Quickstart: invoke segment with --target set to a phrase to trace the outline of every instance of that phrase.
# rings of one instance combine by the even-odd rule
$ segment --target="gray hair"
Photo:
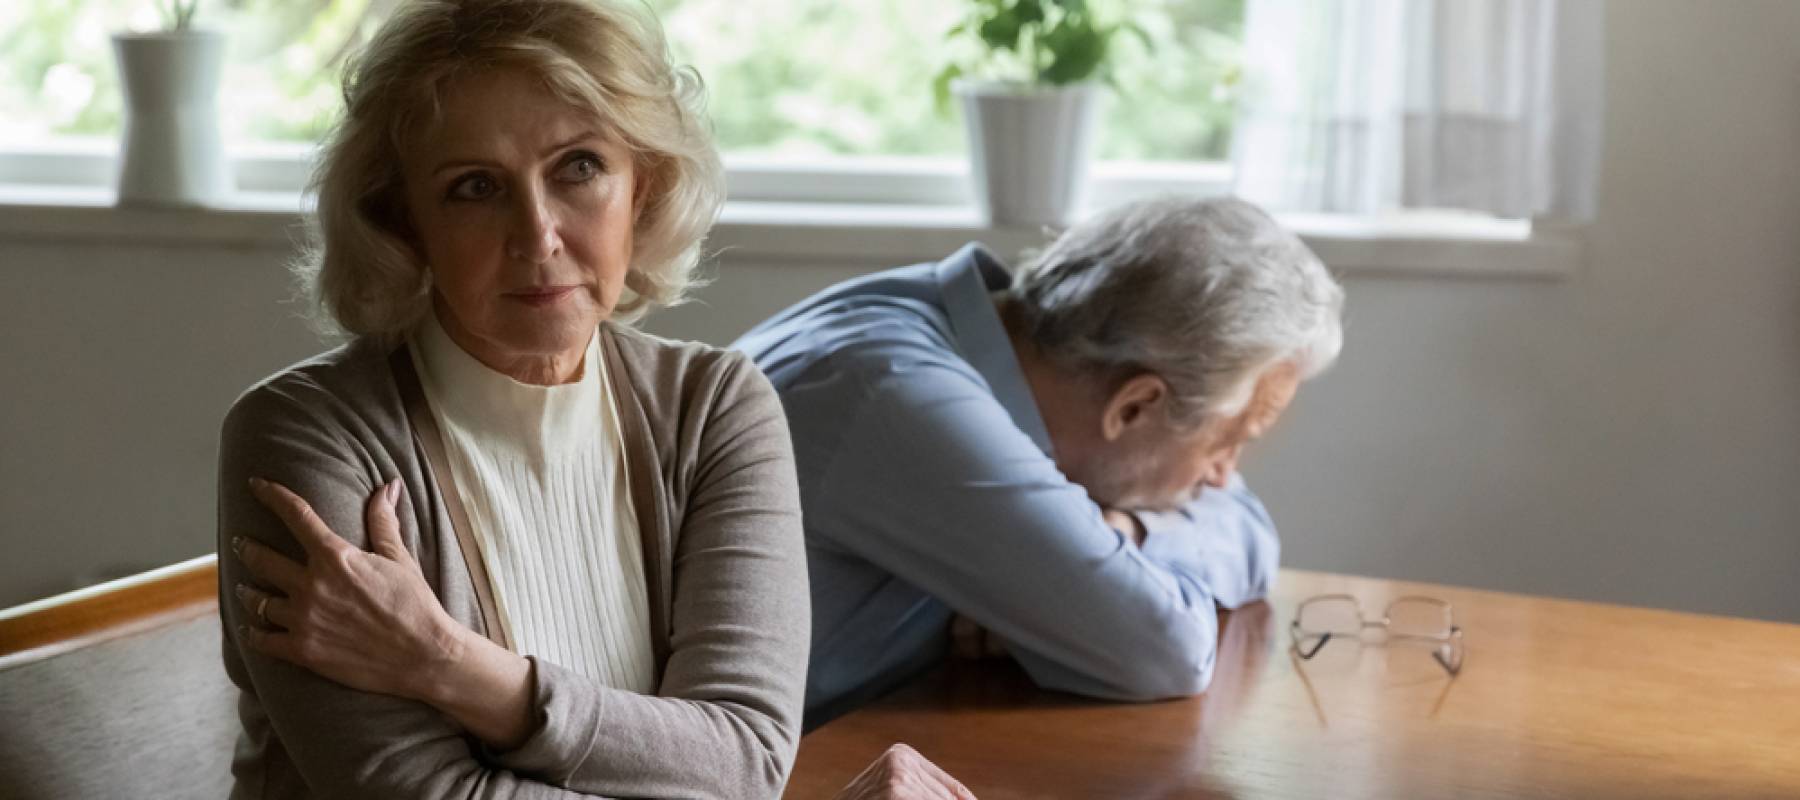
[[[1193,425],[1206,416],[1238,414],[1249,401],[1257,379],[1270,367],[1291,360],[1304,380],[1330,366],[1341,349],[1343,290],[1305,244],[1256,206],[1241,200],[1169,196],[1122,205],[1071,228],[1021,266],[1007,298],[1008,312],[1022,334],[1060,366],[1115,381],[1146,371],[1158,375],[1171,387],[1176,424]]]

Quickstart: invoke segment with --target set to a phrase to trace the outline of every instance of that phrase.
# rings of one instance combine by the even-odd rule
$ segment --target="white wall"
[[[0,243],[0,550],[0,607],[69,588],[71,582],[92,574],[129,572],[196,556],[213,548],[215,451],[219,421],[235,396],[258,378],[320,349],[318,342],[279,300],[286,296],[283,249]]]
[[[1245,467],[1283,528],[1289,565],[1797,621],[1800,616],[1800,342],[1800,47],[1800,4],[1774,0],[1723,5],[1641,0],[1609,4],[1607,128],[1601,207],[1582,272],[1562,281],[1349,277],[1349,338],[1341,364],[1303,391],[1289,417]],[[0,241],[0,606],[60,587],[72,574],[100,566],[169,562],[212,547],[212,455],[218,417],[243,385],[318,347],[291,314],[280,249],[233,250]],[[727,264],[700,302],[652,318],[651,331],[722,343],[768,313],[829,282],[887,264]]]

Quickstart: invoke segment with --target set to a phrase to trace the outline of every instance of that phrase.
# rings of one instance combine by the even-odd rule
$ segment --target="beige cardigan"
[[[791,443],[778,399],[754,365],[737,353],[663,340],[608,323],[601,328],[602,349],[615,380],[646,564],[660,690],[650,697],[600,686],[547,662],[537,661],[534,705],[539,727],[518,750],[491,755],[443,714],[419,702],[357,691],[242,647],[233,630],[248,617],[229,589],[249,577],[234,558],[220,559],[225,671],[241,690],[238,706],[243,727],[233,764],[235,798],[540,798],[600,795],[643,797],[775,797],[784,784],[797,747],[810,631],[807,581]],[[299,560],[303,552],[283,524],[249,495],[245,481],[254,475],[284,484],[306,498],[331,529],[362,547],[364,504],[377,486],[397,476],[406,483],[400,518],[402,535],[449,614],[478,632],[490,633],[437,480],[433,479],[398,389],[389,350],[360,340],[287,369],[246,392],[228,413],[221,436],[218,534],[223,554],[232,535],[253,537]]]

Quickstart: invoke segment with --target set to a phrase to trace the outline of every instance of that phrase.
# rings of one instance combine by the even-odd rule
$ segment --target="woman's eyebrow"
[[[600,138],[599,132],[594,130],[586,130],[562,142],[547,148],[540,153],[540,158],[546,158],[558,152],[590,139]]]
[[[448,171],[473,166],[498,166],[494,162],[477,159],[458,158],[442,162],[434,168],[432,174],[436,175]]]
[[[500,163],[487,159],[462,157],[450,159],[442,162],[432,170],[433,175],[450,170],[474,166],[499,167]],[[540,152],[540,158],[547,158],[559,152],[582,142],[600,138],[599,131],[587,130],[546,148]]]

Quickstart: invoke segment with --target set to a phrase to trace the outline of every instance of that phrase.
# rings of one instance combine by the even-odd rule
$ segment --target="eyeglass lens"
[[[1448,605],[1438,601],[1421,598],[1403,598],[1388,605],[1387,612],[1389,635],[1440,638],[1448,635],[1452,627],[1451,611]]]
[[[1348,597],[1323,597],[1309,600],[1300,607],[1297,618],[1302,631],[1309,634],[1360,635],[1363,625],[1363,617],[1356,601]]]

